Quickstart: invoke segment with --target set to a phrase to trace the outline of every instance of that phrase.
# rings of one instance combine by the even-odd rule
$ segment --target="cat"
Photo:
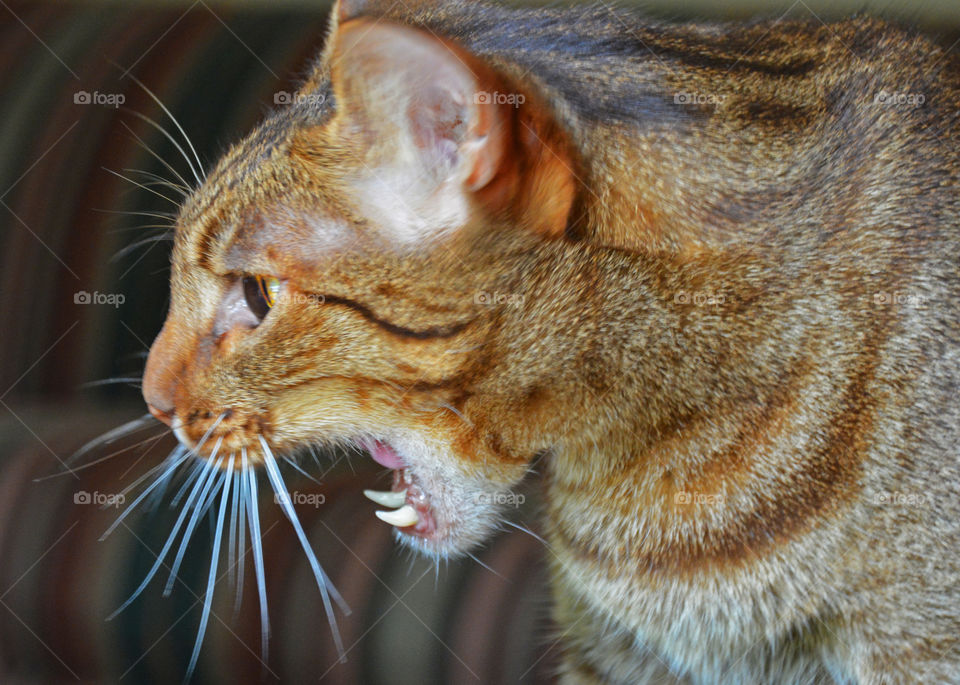
[[[543,519],[565,683],[859,683],[960,682],[960,406],[956,400],[960,374],[960,59],[927,38],[876,19],[761,21],[744,24],[666,24],[602,6],[522,10],[466,0],[385,3],[341,0],[333,10],[329,40],[297,94],[227,153],[183,205],[177,220],[168,317],[149,354],[142,391],[149,407],[200,460],[246,474],[264,464],[274,484],[275,458],[308,445],[360,444],[396,474],[391,492],[368,492],[402,543],[435,557],[461,555],[490,535],[501,519],[504,499],[535,464],[545,472]]]

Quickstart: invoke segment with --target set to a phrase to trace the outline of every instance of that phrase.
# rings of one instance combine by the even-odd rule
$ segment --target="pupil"
[[[243,282],[244,295],[248,306],[257,318],[261,320],[265,317],[270,310],[272,304],[265,298],[266,289],[266,285],[262,283],[260,278],[254,277],[244,277]]]

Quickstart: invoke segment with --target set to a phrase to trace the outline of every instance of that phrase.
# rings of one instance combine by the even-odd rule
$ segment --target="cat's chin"
[[[468,479],[443,467],[444,460],[417,446],[412,449],[395,448],[381,441],[365,441],[363,445],[374,460],[393,471],[391,491],[364,490],[364,494],[373,501],[387,508],[376,512],[377,517],[394,527],[396,536],[399,541],[429,556],[448,558],[463,555],[480,543],[495,529],[499,514],[495,496],[477,490],[477,485],[468,485]]]

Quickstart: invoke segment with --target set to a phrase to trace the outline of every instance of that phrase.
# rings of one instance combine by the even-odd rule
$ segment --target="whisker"
[[[137,174],[144,176],[152,180],[144,184],[149,186],[154,185],[160,185],[175,191],[180,195],[185,197],[189,195],[190,189],[188,186],[174,182],[155,173],[145,170],[130,168],[128,167],[123,169],[126,172]]]
[[[172,591],[180,565],[182,561],[187,547],[202,511],[202,504],[206,499],[208,493],[216,480],[217,471],[223,459],[222,457],[214,462],[213,457],[219,446],[219,442],[205,468],[204,484],[197,500],[192,507],[192,514],[186,528],[179,547],[162,594],[167,598]]]
[[[120,491],[119,495],[125,495],[133,490],[141,483],[152,476],[158,471],[164,467],[166,461],[162,461],[154,466]],[[167,433],[166,431],[159,435],[148,439],[154,442],[144,451],[144,455],[158,443]],[[182,452],[186,452],[186,448],[179,445],[171,452],[167,459],[173,458],[174,454],[178,455]],[[123,475],[125,476],[133,466],[131,465]]]
[[[173,204],[174,206],[179,207],[180,203],[154,189],[151,188],[126,176],[108,168],[100,166],[103,170],[144,190]]]
[[[127,216],[141,216],[170,221],[172,223],[176,218],[176,214],[172,212],[149,211],[139,210],[117,210],[96,209],[92,210],[103,213]]]
[[[121,123],[140,144],[143,148],[169,170],[181,183],[183,188],[189,189],[190,185],[184,177],[171,165],[161,156],[154,151],[143,139],[134,132],[132,128],[125,123],[121,121]]]
[[[199,185],[202,184],[202,180],[196,168],[184,149],[176,139],[165,129],[159,124],[149,117],[133,110],[126,110],[131,114],[142,120],[157,130],[171,142],[187,163],[192,174]]]
[[[191,505],[203,484],[204,478],[198,478],[186,502],[180,512],[165,543],[151,568],[142,582],[126,601],[109,616],[106,620],[112,620],[136,599],[148,585],[159,569],[173,544],[180,529],[187,515],[191,510]],[[201,473],[209,471],[212,466],[212,461],[203,465],[196,463],[193,468],[192,478]]]
[[[79,386],[80,389],[84,389],[112,384],[127,383],[138,383],[142,381],[142,376],[136,376],[132,377],[125,377],[101,379],[84,383]]]
[[[232,587],[235,581],[236,546],[237,532],[237,521],[239,505],[240,489],[238,486],[233,489],[233,494],[231,506],[231,515],[227,548],[228,550],[228,561],[229,583]]]
[[[130,78],[138,85],[149,95],[171,120],[177,128],[192,151],[197,164],[197,168],[201,171],[203,170],[203,165],[189,137],[179,122],[170,111],[156,95],[141,81],[137,77],[130,74]],[[187,157],[188,164],[189,162],[192,170],[193,166]],[[199,176],[197,179],[200,182]]]
[[[514,523],[508,520],[504,520],[501,522],[529,535],[540,542],[545,546],[549,547],[548,542],[543,538],[532,531],[528,528],[524,526]]]
[[[117,527],[158,484],[178,467],[190,455],[185,451],[177,450],[168,457],[166,461],[172,461],[165,472],[149,486],[121,513],[117,519],[100,538],[101,541],[110,535]]]
[[[248,520],[250,527],[251,540],[254,556],[254,562],[260,606],[261,622],[261,649],[262,659],[265,663],[268,659],[269,625],[266,591],[264,563],[260,525],[257,483],[256,475],[253,468],[247,468],[246,448],[241,448],[243,471],[246,475],[248,486],[248,495],[247,504],[249,505]]]
[[[109,263],[114,263],[120,260],[138,248],[148,244],[168,241],[172,241],[174,237],[165,233],[148,237],[137,241],[119,250],[110,258]]]
[[[478,557],[468,551],[466,554],[474,561],[478,564],[492,573],[498,577],[510,583],[510,581],[501,574],[496,571],[491,567],[485,563],[481,561]]]
[[[291,458],[288,458],[284,460],[287,463],[307,478],[317,484],[322,486],[321,482],[309,474],[301,467]]]
[[[239,484],[239,500],[240,504],[239,511],[237,551],[238,555],[238,563],[236,587],[236,594],[233,613],[235,621],[239,613],[244,585],[244,578],[246,551],[246,504],[249,497],[249,489],[245,475],[247,466],[245,458],[241,465],[241,471],[238,475]]]
[[[91,440],[84,444],[69,457],[64,464],[68,465],[72,463],[81,456],[98,446],[109,443],[115,440],[154,424],[155,420],[149,412],[139,417],[110,430]]]
[[[39,482],[74,474],[92,467],[138,447],[153,440],[155,444],[169,432],[165,430],[158,435],[148,437],[141,441],[123,448],[105,456],[78,466],[70,468],[45,476],[36,478],[33,482]],[[159,464],[154,470],[160,466]]]
[[[196,666],[211,611],[214,588],[219,559],[225,513],[233,479],[234,456],[230,455],[227,469],[223,474],[223,492],[221,497],[216,527],[216,533],[211,552],[211,558],[207,586],[198,634],[185,678],[184,683],[188,682]]]
[[[474,428],[474,424],[457,409],[453,406],[447,403],[440,403],[438,406],[451,412],[461,419],[469,428]]]
[[[331,597],[347,615],[351,612],[340,595],[324,573],[311,547],[294,508],[272,452],[263,437],[259,435],[259,441],[264,451],[264,461],[268,477],[275,492],[279,497],[281,507],[292,524],[313,571],[320,591],[337,650],[341,660],[345,661],[345,653],[343,647],[331,601]]]

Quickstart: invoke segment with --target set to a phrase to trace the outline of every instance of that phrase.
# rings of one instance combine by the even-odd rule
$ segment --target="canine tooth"
[[[400,492],[388,491],[377,491],[368,489],[363,491],[364,496],[376,503],[386,507],[396,508],[400,507],[404,504],[406,496],[406,489]]]
[[[386,523],[399,527],[404,527],[416,524],[420,520],[415,509],[409,505],[405,505],[398,509],[390,511],[375,511],[376,516]]]

